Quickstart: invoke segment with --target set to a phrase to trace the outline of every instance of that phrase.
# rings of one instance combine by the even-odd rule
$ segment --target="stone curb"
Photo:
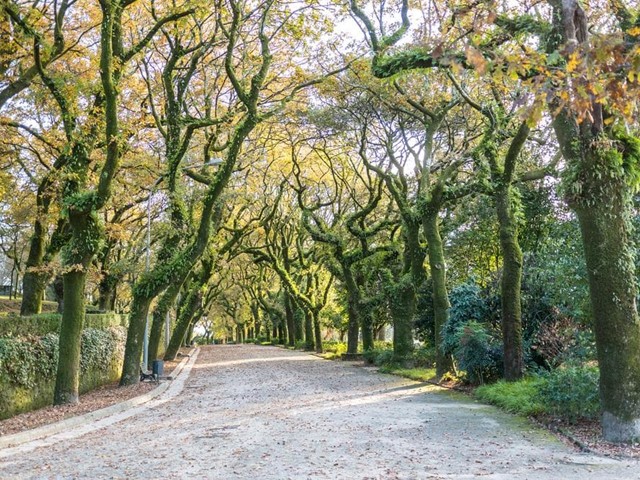
[[[144,394],[110,406],[97,410],[22,432],[0,437],[0,449],[15,447],[36,440],[41,440],[79,426],[85,426],[88,424],[125,411],[144,404],[158,397],[166,391],[183,371],[186,365],[190,362],[188,373],[195,360],[200,349],[196,348],[189,352],[189,356],[185,357],[176,367],[172,373],[173,380],[162,383],[154,389]]]

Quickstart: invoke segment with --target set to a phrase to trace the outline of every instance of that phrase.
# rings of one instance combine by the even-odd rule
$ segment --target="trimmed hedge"
[[[39,338],[32,337],[24,338],[17,337],[0,338],[0,419],[6,418],[51,404],[55,385],[55,376],[58,357],[58,334],[49,333]],[[126,331],[122,326],[103,329],[89,328],[83,330],[81,346],[80,394],[118,379],[120,374],[123,360]]]
[[[0,318],[0,337],[41,336],[59,332],[61,319],[61,314],[44,313],[36,315],[23,317],[14,315],[10,315]],[[85,314],[85,323],[84,328],[105,329],[120,326],[125,326],[125,316],[110,312],[97,314],[89,313]]]

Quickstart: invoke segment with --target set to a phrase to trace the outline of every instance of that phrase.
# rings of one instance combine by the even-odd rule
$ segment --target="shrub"
[[[20,337],[0,338],[0,418],[6,418],[15,414],[50,404],[53,393],[58,356],[58,347],[59,339],[57,334],[50,333],[41,337]],[[121,368],[124,350],[125,332],[124,327],[114,327],[107,329],[85,329],[82,334],[80,368],[80,392],[83,393],[95,387],[117,379]]]
[[[454,352],[455,357],[461,370],[465,370],[468,381],[474,384],[481,384],[496,379],[500,376],[502,360],[501,347],[489,333],[485,325],[474,321],[471,321],[458,327],[454,338],[457,345]]]
[[[415,366],[425,368],[431,368],[435,365],[436,361],[436,349],[433,347],[422,346],[413,352],[413,358]]]
[[[323,348],[324,352],[328,353],[332,353],[339,356],[347,352],[347,344],[343,342],[335,341],[328,341],[323,343]]]
[[[386,366],[392,366],[394,363],[394,357],[393,350],[389,348],[383,349],[374,349],[363,352],[363,357],[368,363],[373,364],[379,367]]]
[[[449,318],[442,328],[442,337],[441,348],[444,354],[453,354],[458,347],[460,327],[471,321],[482,322],[488,318],[490,314],[490,309],[487,303],[487,299],[483,298],[480,287],[474,283],[464,283],[452,289],[450,296],[451,305]]]
[[[545,382],[541,386],[539,394],[541,402],[545,404],[549,413],[563,417],[572,422],[582,418],[589,419],[596,418],[600,412],[599,389],[599,372],[597,367],[588,365],[569,365],[557,369],[545,375]]]

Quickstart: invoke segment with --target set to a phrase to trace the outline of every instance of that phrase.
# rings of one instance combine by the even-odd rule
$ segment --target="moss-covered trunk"
[[[518,238],[518,227],[515,210],[512,187],[508,184],[498,189],[495,195],[496,208],[499,225],[499,236],[503,260],[501,284],[502,327],[504,354],[504,378],[508,381],[514,381],[521,378],[524,370],[523,353],[521,297],[521,283],[523,263],[523,257]]]
[[[425,280],[424,265],[425,251],[420,245],[419,233],[420,223],[406,218],[403,223],[403,237],[404,246],[402,272],[392,288],[392,295],[390,301],[390,309],[394,327],[393,340],[394,359],[402,364],[408,362],[413,350],[413,324],[415,317],[417,305],[416,289]]]
[[[134,289],[126,341],[122,375],[120,381],[120,385],[131,385],[139,382],[140,376],[142,351],[146,322],[150,307],[153,298],[141,291]]]
[[[440,347],[442,341],[441,336],[443,327],[448,320],[450,304],[449,301],[446,280],[446,268],[443,243],[440,232],[438,213],[437,209],[434,209],[425,216],[423,224],[428,246],[429,267],[433,286],[432,298],[434,313],[435,342],[436,352],[436,374],[440,377],[449,371],[453,370],[453,363],[450,355],[445,355]]]
[[[175,359],[179,350],[185,339],[189,328],[202,301],[202,295],[199,290],[188,292],[187,297],[179,310],[178,319],[171,335],[167,349],[164,355],[164,361],[171,361]]]
[[[305,337],[305,350],[309,351],[313,351],[315,347],[313,325],[313,316],[311,312],[305,309],[304,321]]]
[[[374,349],[374,339],[373,322],[372,313],[370,309],[366,309],[362,315],[362,335],[363,351],[368,351]]]
[[[394,360],[402,364],[406,364],[411,356],[413,349],[413,322],[415,315],[417,302],[415,290],[410,275],[406,274],[393,288],[393,295],[390,301],[390,311],[393,321],[394,330],[393,333],[393,344]]]
[[[114,311],[118,284],[120,280],[119,276],[107,273],[105,273],[98,286],[99,295],[98,302],[98,308],[102,311]]]
[[[313,312],[313,326],[315,345],[315,353],[322,353],[323,349],[322,338],[321,334],[320,317],[319,310]]]
[[[46,286],[50,278],[50,275],[45,273],[27,270],[23,277],[23,295],[21,303],[20,315],[23,316],[35,315],[42,312],[42,305]]]
[[[294,303],[290,295],[285,289],[284,294],[284,299],[285,315],[288,328],[288,345],[292,347],[294,346],[297,339],[296,333],[294,313]]]
[[[74,270],[65,274],[63,278],[65,298],[59,341],[59,357],[54,395],[54,404],[59,405],[79,403],[80,343],[85,313],[85,287],[87,274],[85,270]]]
[[[357,354],[358,348],[358,341],[360,326],[360,317],[359,313],[360,301],[360,292],[352,273],[349,265],[342,265],[342,270],[346,288],[347,290],[347,311],[348,317],[347,340],[347,354]]]
[[[150,361],[160,357],[160,346],[163,329],[166,319],[166,317],[174,303],[182,287],[182,283],[176,281],[169,286],[163,293],[158,302],[152,316],[152,323],[149,336],[148,351],[148,357]]]
[[[631,190],[620,167],[623,163],[624,154],[614,149],[611,139],[599,138],[592,141],[584,150],[580,163],[572,163],[570,168],[574,176],[568,189],[576,193],[568,199],[578,217],[582,234],[589,285],[600,374],[600,394],[603,414],[602,419],[603,432],[606,439],[612,441],[631,441],[640,437],[640,322],[637,309],[637,289],[634,259],[634,244],[630,219],[632,215]]]

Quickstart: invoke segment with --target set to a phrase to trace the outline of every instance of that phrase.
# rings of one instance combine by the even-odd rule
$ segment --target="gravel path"
[[[378,373],[346,362],[329,362],[307,354],[268,347],[246,346],[218,346],[202,348],[180,395],[168,401],[156,400],[130,418],[74,438],[64,438],[44,448],[26,444],[14,451],[0,451],[0,478],[100,479],[104,478],[281,479],[458,479],[469,478],[510,479],[640,479],[640,464],[577,453],[545,433],[516,418],[437,388]]]

